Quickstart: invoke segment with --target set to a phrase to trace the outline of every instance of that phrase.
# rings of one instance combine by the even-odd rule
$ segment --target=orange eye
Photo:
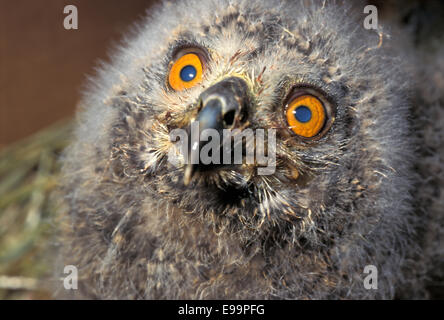
[[[184,89],[188,89],[194,86],[200,82],[202,78],[202,70],[203,72],[202,62],[198,55],[193,53],[189,53],[184,55],[174,62],[170,70],[169,77],[169,84],[174,90],[179,91]]]
[[[287,107],[286,116],[288,123],[293,132],[300,136],[308,138],[314,137],[316,135],[323,129],[326,119],[325,109],[321,101],[312,95],[301,95],[292,100]]]

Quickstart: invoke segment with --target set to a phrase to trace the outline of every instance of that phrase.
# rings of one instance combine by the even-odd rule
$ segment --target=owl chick
[[[417,297],[423,295],[421,241],[423,237],[421,215],[414,197],[418,176],[414,166],[419,160],[415,149],[421,142],[410,126],[411,109],[408,98],[411,86],[404,71],[404,54],[392,46],[379,30],[364,30],[361,16],[344,4],[313,1],[189,0],[172,4],[167,2],[152,11],[117,53],[110,65],[105,66],[91,82],[78,114],[74,141],[65,153],[62,188],[67,210],[61,217],[61,265],[74,265],[78,270],[79,290],[74,293],[82,298],[161,299],[312,299]],[[265,175],[258,172],[265,165],[259,161],[222,164],[191,163],[179,150],[170,132],[180,129],[189,134],[193,123],[218,132],[273,130],[276,140],[271,149],[271,134],[265,135],[266,150],[275,152],[274,171]],[[369,288],[365,283],[367,265],[377,269],[377,284]],[[204,149],[207,143],[186,144],[188,151]],[[170,160],[175,153],[177,162]]]

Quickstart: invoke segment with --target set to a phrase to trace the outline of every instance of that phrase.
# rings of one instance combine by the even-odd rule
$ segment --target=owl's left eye
[[[329,121],[330,118],[328,114],[329,109],[327,109],[323,99],[319,98],[314,92],[314,90],[304,90],[302,91],[298,91],[289,100],[286,109],[285,115],[289,128],[297,135],[303,138],[313,138],[318,137],[325,131],[326,125]]]
[[[169,84],[174,90],[179,91],[191,88],[201,82],[203,70],[203,62],[199,54],[190,52],[192,53],[186,53],[173,62],[170,69],[168,78]]]

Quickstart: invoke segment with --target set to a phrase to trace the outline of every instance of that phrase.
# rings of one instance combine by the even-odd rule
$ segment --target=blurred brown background
[[[134,22],[141,18],[154,0],[133,0],[129,1],[115,0],[0,0],[0,148],[32,133],[58,120],[73,114],[87,75],[92,75],[99,59],[106,59],[109,51]],[[63,21],[66,16],[63,12],[64,7],[70,4],[77,6],[79,22],[78,30],[64,30]]]

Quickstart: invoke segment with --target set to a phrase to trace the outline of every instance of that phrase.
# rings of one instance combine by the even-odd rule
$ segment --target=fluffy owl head
[[[113,235],[118,221],[130,211],[145,216],[161,207],[169,224],[183,226],[199,222],[219,234],[223,233],[245,248],[257,240],[264,251],[279,247],[291,246],[303,254],[326,252],[342,271],[374,263],[391,265],[387,273],[398,267],[399,248],[406,244],[403,240],[410,203],[410,168],[412,144],[408,129],[407,83],[400,73],[400,58],[393,55],[379,30],[365,30],[362,26],[364,15],[353,18],[352,10],[336,3],[293,1],[218,1],[168,3],[157,9],[148,22],[143,22],[118,53],[111,66],[106,66],[92,83],[95,87],[84,99],[84,110],[79,113],[77,139],[68,154],[64,171],[82,173],[70,176],[72,207],[90,206],[107,216],[96,223]],[[264,164],[257,161],[226,164],[189,164],[189,158],[177,153],[177,142],[170,136],[173,130],[182,129],[189,134],[192,122],[204,127],[220,131],[264,130],[264,149],[275,152],[272,173],[258,174]],[[181,213],[167,219],[169,209]],[[137,231],[140,242],[143,237],[142,228]],[[198,143],[196,149],[201,150],[206,143]]]

